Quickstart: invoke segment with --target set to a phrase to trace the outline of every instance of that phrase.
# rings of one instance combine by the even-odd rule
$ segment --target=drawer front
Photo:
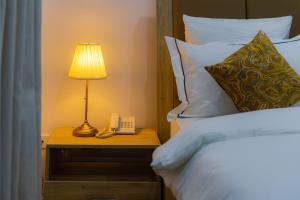
[[[79,181],[46,181],[45,184],[44,196],[44,200],[161,200],[161,186],[160,182],[101,182]]]
[[[152,158],[153,149],[101,149],[90,149],[86,148],[80,149],[74,149],[70,148],[58,149],[53,148],[49,150],[50,155],[47,181],[96,181],[100,180],[115,181],[147,181],[149,182],[157,180],[157,177],[150,165]]]

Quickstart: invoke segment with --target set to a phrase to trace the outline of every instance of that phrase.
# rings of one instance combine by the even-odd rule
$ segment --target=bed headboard
[[[182,15],[185,14],[193,16],[197,16],[219,18],[242,18],[240,19],[254,18],[277,17],[287,15],[293,15],[293,25],[291,35],[293,36],[300,33],[300,0],[157,0],[157,32],[158,46],[157,50],[158,68],[158,101],[157,124],[158,133],[161,140],[163,142],[167,141],[170,136],[170,124],[167,122],[166,117],[167,113],[179,103],[177,95],[176,87],[171,65],[170,59],[164,39],[164,36],[173,36],[180,39],[184,39],[184,29]]]

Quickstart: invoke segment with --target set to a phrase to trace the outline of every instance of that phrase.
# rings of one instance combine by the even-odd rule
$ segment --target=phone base
[[[94,137],[98,132],[98,130],[92,126],[90,125],[88,121],[85,121],[81,126],[76,128],[76,129],[73,130],[73,136],[80,137]]]

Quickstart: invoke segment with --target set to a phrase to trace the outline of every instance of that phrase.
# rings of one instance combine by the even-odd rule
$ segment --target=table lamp
[[[85,119],[82,125],[77,128],[73,129],[73,135],[80,137],[93,137],[99,131],[88,123],[88,88],[89,80],[96,80],[105,78],[107,76],[103,57],[100,45],[96,44],[86,43],[88,44],[79,44],[76,49],[75,52],[72,64],[69,71],[69,77],[74,79],[85,80],[86,85],[85,98]]]

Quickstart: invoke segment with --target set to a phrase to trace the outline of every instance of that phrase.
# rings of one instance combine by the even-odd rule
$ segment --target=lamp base
[[[81,126],[76,128],[76,129],[73,130],[73,136],[80,137],[94,137],[98,132],[98,130],[89,124],[88,121],[85,121]]]

